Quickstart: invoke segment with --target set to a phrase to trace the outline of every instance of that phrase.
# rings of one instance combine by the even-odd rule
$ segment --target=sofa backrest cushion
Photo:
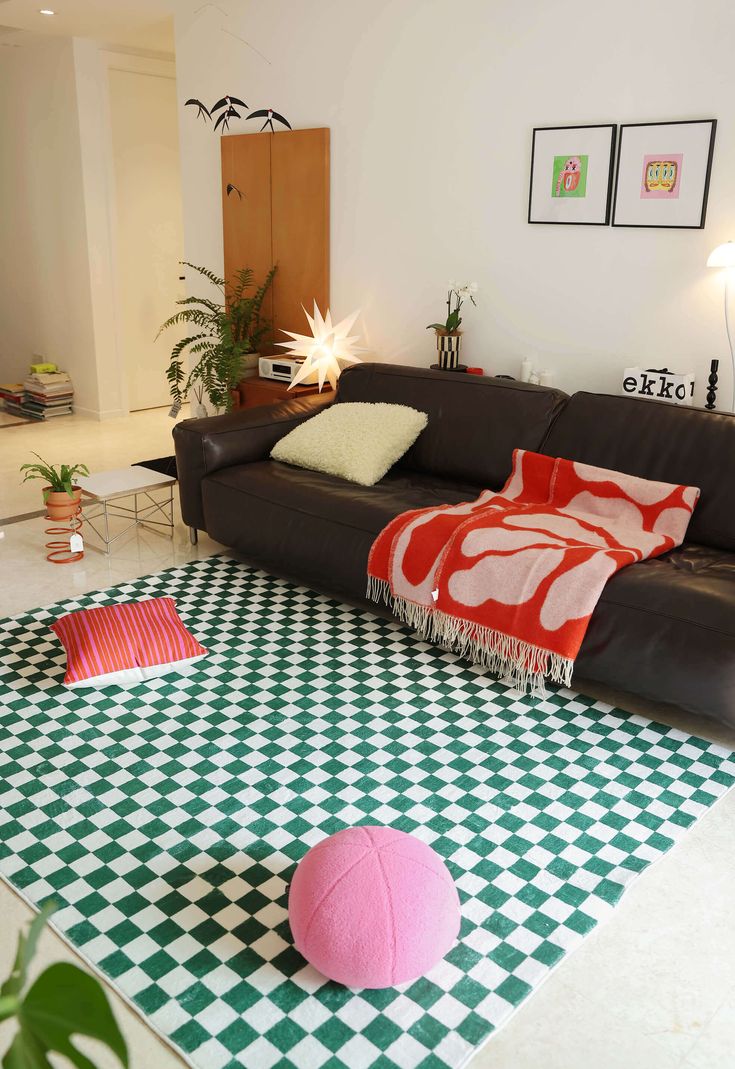
[[[499,489],[510,474],[513,450],[517,447],[537,451],[566,397],[561,391],[505,380],[453,372],[441,372],[401,365],[362,363],[346,369],[339,379],[337,402],[381,402],[409,405],[428,414],[429,424],[397,466],[491,489]]]
[[[541,452],[660,481],[697,486],[702,490],[687,533],[687,540],[720,548],[735,550],[735,416],[650,400],[581,392],[573,395],[550,430],[542,446]]]

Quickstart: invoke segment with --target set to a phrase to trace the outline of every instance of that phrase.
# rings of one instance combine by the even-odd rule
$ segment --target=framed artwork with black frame
[[[710,119],[621,125],[618,144],[617,167],[612,225],[643,228],[675,228],[704,229],[717,121]]]
[[[530,178],[528,223],[582,225],[608,225],[610,215],[616,124],[591,125],[535,128],[533,132]]]

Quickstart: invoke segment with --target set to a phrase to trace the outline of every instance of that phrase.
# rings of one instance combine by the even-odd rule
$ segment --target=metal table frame
[[[110,497],[100,497],[83,490],[82,495],[83,502],[89,501],[92,506],[98,505],[100,510],[91,514],[84,510],[83,517],[85,522],[103,543],[105,553],[109,555],[112,544],[138,526],[148,526],[168,528],[173,539],[174,525],[173,509],[174,505],[173,490],[177,484],[175,480],[166,485],[145,489],[132,489],[120,491]],[[132,520],[126,527],[110,538],[110,516],[115,517],[128,517]],[[135,505],[131,508],[116,503],[120,499],[132,498]],[[164,490],[168,496],[158,501],[151,495]],[[103,520],[103,531],[93,522]],[[147,498],[147,503],[139,504],[139,497]],[[151,519],[158,512],[164,519]]]

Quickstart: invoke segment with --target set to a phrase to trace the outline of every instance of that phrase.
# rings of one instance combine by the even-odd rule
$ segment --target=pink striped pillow
[[[70,687],[111,685],[129,685],[162,674],[169,669],[195,660],[208,653],[184,627],[172,597],[154,599],[102,606],[74,612],[62,617],[53,624],[51,629],[61,641],[67,653],[67,670],[63,683]]]

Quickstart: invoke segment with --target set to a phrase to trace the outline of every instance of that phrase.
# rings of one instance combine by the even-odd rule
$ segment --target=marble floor
[[[632,886],[608,922],[593,932],[470,1063],[470,1069],[669,1069],[730,1069],[735,1063],[735,792],[731,792],[703,817],[678,846]],[[39,517],[0,525],[0,559],[3,577],[0,616],[6,616],[222,550],[204,535],[194,548],[179,517],[173,538],[141,528],[120,540],[109,557],[90,548],[80,563],[61,567],[46,563],[42,554],[43,524]],[[0,515],[17,515],[37,508],[37,486],[18,492],[9,484],[32,448],[56,460],[95,458],[90,468],[103,469],[170,452],[170,421],[162,409],[100,424],[70,418],[64,426],[19,426],[0,429],[0,474],[4,488]],[[114,1008],[130,1046],[131,1069],[172,1069],[184,1063],[113,993]],[[681,713],[579,683],[579,688],[629,711],[638,712],[735,748],[735,732]],[[0,884],[0,982],[10,970],[18,930],[31,912],[12,891]],[[76,956],[53,932],[45,933],[35,968]],[[115,1060],[91,1044],[83,1049],[94,1055],[101,1069],[112,1069]],[[0,1052],[8,1046],[9,1024],[0,1025]]]
[[[41,483],[35,480],[23,484],[19,469],[22,463],[34,461],[34,451],[54,465],[84,463],[93,471],[102,471],[173,453],[171,433],[174,422],[169,416],[167,408],[156,408],[101,422],[77,415],[58,417],[46,423],[35,421],[20,424],[0,423],[0,523],[7,518],[42,511]],[[179,420],[188,417],[188,405],[182,409]]]
[[[32,421],[0,409],[0,428],[4,427],[30,423]]]

